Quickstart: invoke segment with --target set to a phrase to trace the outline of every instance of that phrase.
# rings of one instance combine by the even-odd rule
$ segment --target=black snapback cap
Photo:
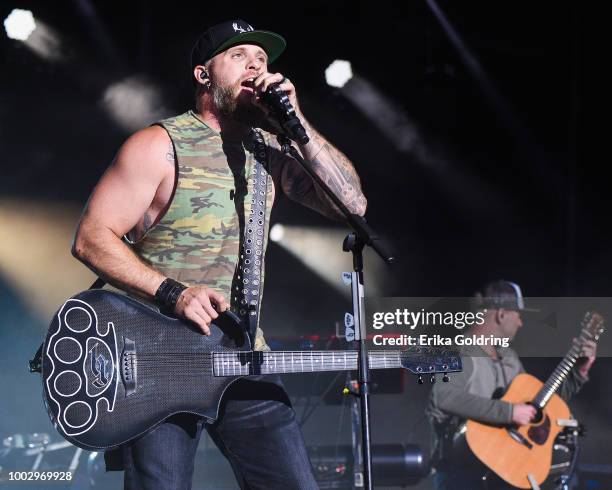
[[[267,31],[255,30],[251,25],[240,19],[238,19],[217,24],[207,29],[198,39],[194,45],[191,52],[191,68],[203,64],[216,55],[230,47],[238,44],[249,43],[260,45],[264,50],[268,56],[268,63],[273,62],[284,50],[286,46],[286,42],[283,37],[275,33]]]

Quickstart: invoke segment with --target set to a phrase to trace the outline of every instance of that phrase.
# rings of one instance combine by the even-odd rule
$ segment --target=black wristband
[[[169,278],[166,278],[160,285],[155,294],[155,300],[162,306],[164,306],[173,311],[181,294],[187,287],[179,282]]]

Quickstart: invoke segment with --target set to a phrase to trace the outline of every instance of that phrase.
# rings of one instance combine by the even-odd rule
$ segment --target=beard
[[[233,85],[225,86],[215,82],[211,82],[211,93],[214,105],[217,111],[223,116],[229,119],[252,126],[259,126],[265,121],[266,117],[265,113],[251,102],[250,98],[251,94],[247,92],[240,90],[241,85],[240,81]],[[234,94],[239,90],[238,95]]]

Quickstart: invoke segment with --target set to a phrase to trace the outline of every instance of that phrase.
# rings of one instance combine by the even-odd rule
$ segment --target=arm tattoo
[[[302,148],[302,153],[310,162],[315,172],[331,189],[352,213],[361,215],[365,213],[367,201],[361,190],[360,180],[352,164],[345,155],[330,144],[309,125],[307,130],[313,142]],[[314,183],[308,174],[300,167],[298,162],[288,162],[283,181],[283,189],[288,196],[297,201],[320,212],[328,217],[337,219],[342,217],[335,205],[327,197]]]
[[[311,162],[318,176],[329,186],[352,213],[361,215],[365,213],[366,205],[367,201],[361,190],[360,180],[354,168],[346,156],[329,144],[324,143],[322,148],[313,159]],[[335,211],[335,207],[323,193],[323,191],[318,190],[319,197],[325,200]]]
[[[143,236],[150,229],[152,225],[152,221],[151,217],[148,212],[145,212],[145,213],[143,217]]]
[[[166,156],[166,160],[173,163],[174,165],[175,159],[175,154],[174,147],[172,141],[171,143],[170,141],[168,150],[165,156]]]
[[[133,229],[128,232],[127,237],[131,243],[135,243],[143,239],[145,235],[150,229],[152,226],[152,220],[150,215],[148,211],[143,215],[143,218],[135,225]]]

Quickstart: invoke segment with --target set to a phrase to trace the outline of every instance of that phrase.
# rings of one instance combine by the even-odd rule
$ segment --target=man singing
[[[282,153],[271,130],[280,127],[269,118],[261,95],[275,82],[287,95],[311,141],[298,148],[320,178],[326,182],[352,213],[363,215],[367,205],[354,167],[345,156],[312,128],[301,112],[293,83],[281,74],[268,72],[268,66],[285,50],[285,39],[274,33],[256,30],[241,19],[217,24],[203,33],[194,46],[191,55],[192,78],[196,87],[195,109],[136,132],[124,144],[91,195],[79,225],[72,253],[115,287],[153,302],[194,323],[207,336],[210,324],[226,309],[231,309],[253,327],[255,350],[267,349],[261,328],[257,327],[264,279],[263,266],[269,220],[276,190],[330,218],[341,218],[336,209],[294,159]],[[224,395],[219,420],[212,426],[192,414],[178,414],[115,453],[125,471],[125,489],[190,489],[195,453],[203,426],[232,465],[241,489],[317,489],[300,429],[278,376],[252,376],[235,382]]]

